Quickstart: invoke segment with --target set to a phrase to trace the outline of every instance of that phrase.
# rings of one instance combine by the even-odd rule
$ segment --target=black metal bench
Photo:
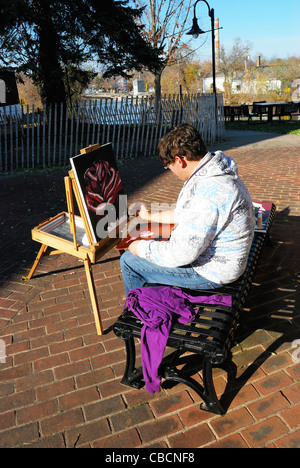
[[[221,367],[229,359],[235,333],[244,304],[250,289],[255,270],[263,245],[266,241],[270,242],[269,230],[275,214],[276,206],[272,204],[266,232],[256,232],[252,244],[246,269],[242,276],[235,282],[218,289],[210,290],[193,290],[181,288],[193,296],[217,294],[228,295],[232,297],[232,307],[216,305],[194,304],[197,311],[194,320],[186,324],[173,323],[169,337],[167,347],[176,349],[170,354],[165,356],[160,367],[160,374],[163,379],[183,383],[190,387],[199,394],[203,401],[201,409],[217,414],[225,414],[225,411],[217,397],[214,385],[212,372],[214,366]],[[136,359],[135,338],[140,338],[143,324],[133,313],[126,308],[112,327],[117,336],[125,341],[127,358],[125,370],[121,383],[138,389],[144,386],[142,368],[136,369]],[[185,374],[184,370],[179,370],[176,366],[180,365],[180,357],[185,353],[194,353],[197,357],[196,361],[199,368],[199,356],[202,356],[202,377],[203,385]]]
[[[249,113],[249,118],[251,121],[252,117],[259,117],[261,121],[263,115],[268,115],[268,110],[266,106],[256,105],[259,104],[263,104],[267,102],[265,101],[256,101],[258,102],[253,102],[252,111],[253,112]]]
[[[236,106],[224,106],[224,116],[225,120],[231,120],[232,122],[235,120],[236,116],[239,121],[241,116],[242,117],[245,116],[245,106],[243,105],[238,105]]]
[[[291,102],[289,103],[284,105],[280,105],[276,106],[275,111],[275,116],[279,118],[280,121],[281,119],[281,117],[289,117],[290,121],[292,117],[292,114],[297,112],[298,108],[298,103],[296,102]]]

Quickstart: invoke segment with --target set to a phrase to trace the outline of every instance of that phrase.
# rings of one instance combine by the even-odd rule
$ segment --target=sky
[[[219,18],[219,27],[224,29],[219,29],[219,37],[220,45],[224,46],[226,51],[229,52],[234,42],[234,39],[238,37],[243,41],[249,41],[252,45],[250,52],[250,57],[254,59],[259,55],[267,59],[276,58],[287,58],[293,56],[300,57],[300,0],[208,0],[209,7],[214,9],[215,18]],[[196,7],[196,14],[200,28],[205,31],[210,30],[211,21],[208,15],[208,8],[204,2],[200,1]],[[211,36],[208,32],[206,43],[197,50],[197,57],[201,62],[211,58]],[[195,47],[198,41],[204,42],[202,34],[198,39],[193,39],[191,46]],[[192,22],[193,12],[191,12],[191,26]]]

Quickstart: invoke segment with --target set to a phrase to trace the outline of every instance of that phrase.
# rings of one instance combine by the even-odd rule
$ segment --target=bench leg
[[[190,377],[184,376],[176,367],[167,365],[164,369],[163,376],[166,380],[174,381],[180,383],[182,383],[186,385],[196,392],[203,400],[200,406],[201,409],[205,411],[220,415],[224,415],[226,412],[219,401],[216,394],[213,381],[212,370],[212,365],[208,361],[204,360],[203,365],[202,371],[203,373],[202,378],[203,382],[203,386],[198,383],[197,381]]]
[[[201,404],[201,408],[205,411],[211,412],[216,414],[223,415],[226,413],[218,399],[214,386],[212,372],[212,364],[204,359],[203,366],[203,377],[204,393],[203,397],[204,403]]]
[[[144,382],[142,380],[143,376],[142,373],[142,369],[136,369],[135,364],[136,360],[136,356],[134,339],[132,336],[125,340],[126,352],[126,365],[123,377],[121,381],[122,384],[138,389],[142,388],[144,386]]]

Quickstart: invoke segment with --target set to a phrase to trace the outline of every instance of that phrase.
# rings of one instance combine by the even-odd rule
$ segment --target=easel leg
[[[27,280],[30,280],[34,273],[41,259],[45,253],[47,249],[48,246],[44,244],[42,244],[42,245],[37,256],[35,261],[30,271],[28,277],[27,275]]]
[[[98,335],[102,335],[103,334],[103,330],[99,309],[97,298],[95,292],[95,288],[91,270],[91,267],[89,258],[84,259],[84,263],[86,274],[89,291],[95,320],[96,327]]]

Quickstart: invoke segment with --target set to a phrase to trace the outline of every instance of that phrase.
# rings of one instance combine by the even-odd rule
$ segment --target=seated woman
[[[152,213],[142,206],[139,216],[146,221],[175,223],[175,226],[168,241],[138,240],[131,243],[129,250],[124,253],[120,260],[126,294],[132,289],[141,287],[146,283],[155,283],[197,289],[213,289],[232,282],[239,278],[245,269],[255,226],[252,202],[249,192],[238,175],[237,164],[220,150],[214,153],[207,152],[204,142],[196,129],[188,124],[183,124],[164,135],[158,145],[158,152],[166,170],[170,169],[172,173],[184,182],[174,210]]]

